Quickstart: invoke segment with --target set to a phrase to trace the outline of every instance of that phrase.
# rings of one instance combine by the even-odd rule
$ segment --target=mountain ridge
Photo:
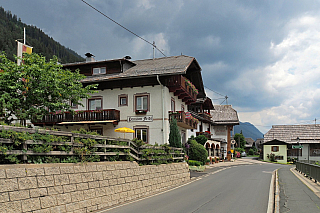
[[[240,124],[235,126],[234,127],[234,133],[241,133],[241,131],[245,138],[252,138],[253,140],[257,140],[259,138],[263,138],[263,133],[260,132],[254,125],[249,122],[240,122]]]

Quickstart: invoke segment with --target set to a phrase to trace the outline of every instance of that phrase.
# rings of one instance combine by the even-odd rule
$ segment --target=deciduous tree
[[[77,72],[72,72],[69,70],[62,69],[62,65],[58,64],[58,60],[56,56],[48,62],[46,62],[45,58],[37,54],[23,54],[23,64],[19,65],[8,59],[4,53],[0,53],[0,115],[5,122],[9,124],[13,121],[14,117],[21,121],[36,119],[41,119],[43,115],[60,110],[65,111],[69,111],[71,108],[71,103],[80,104],[81,99],[90,97],[90,93],[94,93],[94,89],[97,85],[91,85],[84,87],[80,81],[86,77]]]
[[[242,134],[243,133],[236,133],[234,137],[235,142],[236,141],[238,147],[239,145],[239,141],[240,143],[240,148],[244,148],[246,143],[245,138]]]

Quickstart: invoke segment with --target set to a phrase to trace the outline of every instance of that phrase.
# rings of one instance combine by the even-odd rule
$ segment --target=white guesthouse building
[[[88,76],[81,82],[85,85],[92,84],[98,84],[98,93],[92,94],[91,98],[82,101],[83,106],[77,105],[73,105],[75,113],[66,112],[60,113],[52,113],[44,117],[42,120],[34,122],[35,125],[46,126],[53,126],[62,130],[72,131],[81,128],[98,132],[103,135],[113,137],[124,137],[123,133],[118,133],[113,130],[122,127],[127,127],[134,130],[135,134],[126,134],[125,137],[130,139],[137,138],[151,144],[163,144],[168,143],[169,133],[169,122],[174,116],[177,120],[179,129],[182,137],[182,143],[185,143],[190,134],[187,130],[200,131],[204,131],[204,119],[209,125],[213,124],[204,111],[212,110],[212,104],[210,99],[206,102],[206,106],[202,107],[203,103],[200,103],[196,100],[207,100],[204,88],[201,73],[201,69],[195,58],[182,55],[178,56],[134,61],[130,61],[128,57],[120,59],[100,61],[95,61],[92,57],[88,57],[86,62],[67,64],[63,65],[65,69],[75,70],[79,69],[81,74]],[[196,111],[192,111],[194,104],[201,107]]]

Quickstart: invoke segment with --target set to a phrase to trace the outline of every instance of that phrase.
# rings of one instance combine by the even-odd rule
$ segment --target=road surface
[[[147,212],[158,213],[168,213],[172,212],[177,213],[195,213],[199,212],[204,213],[208,212],[221,213],[231,212],[244,213],[248,213],[267,212],[267,208],[269,195],[269,191],[272,173],[276,169],[287,165],[260,163],[255,164],[231,166],[227,167],[221,167],[220,170],[216,168],[209,169],[207,174],[196,178],[187,184],[153,196],[116,207],[98,212],[113,213],[143,213]]]

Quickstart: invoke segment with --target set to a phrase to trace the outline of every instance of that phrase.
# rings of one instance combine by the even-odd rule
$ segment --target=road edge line
[[[280,190],[279,185],[278,172],[278,168],[275,172],[275,207],[274,212],[276,213],[280,213]]]
[[[274,205],[274,191],[275,175],[275,171],[276,171],[275,169],[272,173],[271,181],[269,191],[269,197],[268,204],[267,213],[273,213]]]

